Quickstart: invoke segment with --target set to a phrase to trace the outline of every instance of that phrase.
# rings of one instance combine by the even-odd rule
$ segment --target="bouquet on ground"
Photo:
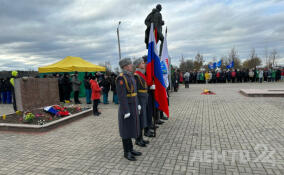
[[[207,89],[204,89],[202,93],[200,94],[207,95],[215,95],[215,93]]]
[[[67,110],[66,108],[58,106],[59,105],[54,105],[56,106],[49,106],[44,108],[44,112],[45,111],[52,114],[60,117],[69,116],[70,114]]]
[[[33,113],[29,112],[25,112],[24,115],[24,122],[31,123],[35,117],[35,115]]]
[[[66,107],[61,107],[57,105],[54,105],[56,106],[52,106],[59,112],[55,115],[63,117],[64,116],[68,116],[71,114],[67,111]]]

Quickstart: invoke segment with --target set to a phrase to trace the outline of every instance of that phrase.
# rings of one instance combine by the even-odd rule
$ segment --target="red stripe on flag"
[[[154,92],[155,99],[158,104],[159,104],[158,109],[162,111],[169,117],[169,112],[167,96],[166,90],[165,88],[161,83],[156,77],[154,77],[155,85],[156,88]]]
[[[154,31],[155,38],[156,44],[158,42],[157,33],[157,28],[155,28]]]
[[[168,58],[164,59],[166,60],[167,67],[169,68],[169,63]]]
[[[154,71],[154,67],[153,63],[154,65],[154,60],[151,61],[151,62],[146,65],[146,81],[148,86],[154,85],[153,84]]]

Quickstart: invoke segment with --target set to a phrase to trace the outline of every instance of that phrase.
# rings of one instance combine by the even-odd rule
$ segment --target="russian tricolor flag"
[[[159,59],[157,48],[153,27],[153,23],[152,22],[149,37],[148,52],[147,63],[146,72],[147,84],[150,86],[154,84],[156,88],[154,92],[155,104],[158,109],[162,111],[169,117],[169,111],[167,98],[166,87],[164,82],[163,75],[161,68],[160,57]]]

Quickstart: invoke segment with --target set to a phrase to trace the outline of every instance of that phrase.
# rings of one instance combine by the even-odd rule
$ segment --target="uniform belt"
[[[139,93],[147,93],[149,91],[147,90],[138,90]]]
[[[133,97],[137,96],[137,93],[131,93],[126,95],[128,96],[126,97]]]

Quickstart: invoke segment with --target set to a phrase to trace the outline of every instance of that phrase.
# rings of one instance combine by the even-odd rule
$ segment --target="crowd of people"
[[[79,97],[81,86],[84,86],[86,101],[87,105],[92,103],[91,99],[92,97],[92,90],[91,81],[95,78],[98,83],[98,84],[102,91],[103,97],[103,103],[105,104],[109,104],[109,99],[108,95],[110,91],[113,91],[113,102],[118,105],[115,83],[116,74],[112,73],[110,77],[99,72],[98,72],[94,74],[90,73],[85,73],[84,79],[82,82],[78,77],[78,72],[73,73],[75,74],[63,73],[65,74],[60,74],[58,73],[51,76],[46,75],[42,78],[57,78],[58,80],[60,102],[72,102],[71,97],[72,91],[73,93],[74,99],[74,103],[77,104],[81,104]]]
[[[177,91],[178,85],[180,83],[184,83],[187,88],[189,83],[193,83],[191,84],[212,83],[232,83],[255,82],[260,82],[258,83],[267,82],[271,82],[284,81],[284,69],[279,68],[277,69],[250,69],[244,70],[234,69],[222,70],[200,71],[191,71],[181,72],[176,69],[172,76],[172,83],[174,87],[174,90]]]

